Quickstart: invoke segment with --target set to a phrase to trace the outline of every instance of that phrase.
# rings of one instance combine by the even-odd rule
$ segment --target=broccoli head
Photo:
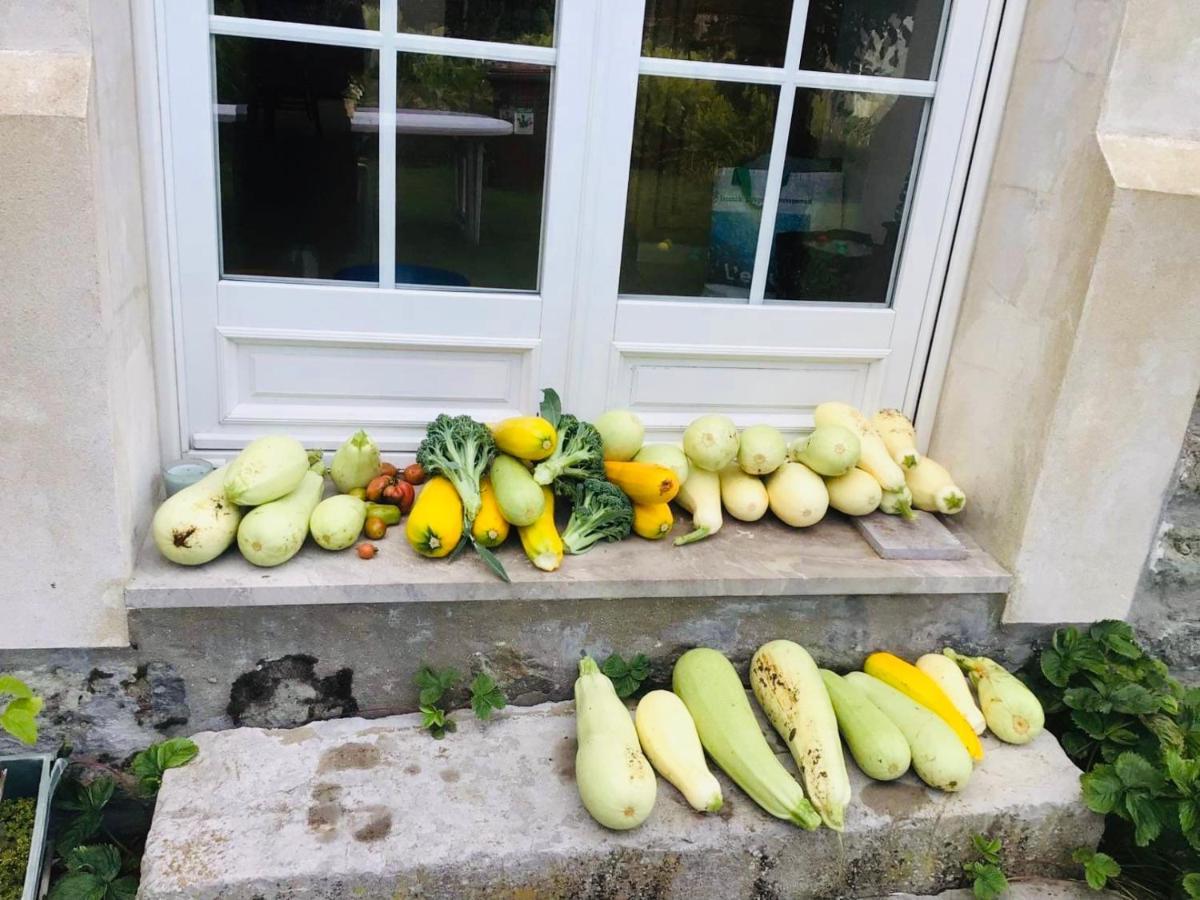
[[[426,435],[418,449],[416,458],[429,475],[443,475],[453,484],[463,504],[465,521],[468,526],[474,521],[481,504],[480,483],[497,450],[490,430],[483,424],[463,415],[452,417],[441,413],[428,426]]]
[[[572,482],[570,493],[573,501],[573,508],[567,524],[561,536],[565,550],[573,555],[582,553],[601,540],[614,541],[627,537],[631,531],[633,519],[633,507],[627,496],[617,487],[608,481],[588,477],[581,482]]]
[[[595,427],[569,414],[562,414],[557,427],[558,441],[553,454],[534,468],[533,477],[538,484],[545,485],[555,484],[555,491],[560,494],[567,493],[565,484],[559,479],[581,481],[588,478],[603,480],[605,476],[602,439]]]

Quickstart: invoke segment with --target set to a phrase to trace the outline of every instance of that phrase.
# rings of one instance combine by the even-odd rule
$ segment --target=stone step
[[[583,810],[574,784],[574,704],[558,703],[505,711],[487,725],[460,711],[458,731],[439,742],[419,730],[418,716],[334,720],[290,730],[239,729],[196,735],[201,754],[189,766],[166,774],[142,865],[141,900],[289,898],[529,898],[638,898],[735,900],[739,898],[864,897],[896,891],[931,892],[959,884],[975,832],[1002,838],[1007,872],[1013,876],[1073,874],[1071,850],[1098,842],[1103,821],[1082,806],[1077,771],[1048,733],[1022,749],[985,740],[986,755],[965,791],[954,796],[927,789],[910,775],[889,784],[869,782],[852,765],[853,799],[844,833],[801,831],[764,813],[722,776],[726,807],[716,816],[692,812],[675,789],[660,778],[657,805],[641,828],[620,834],[602,829]],[[775,745],[790,770],[792,761]]]

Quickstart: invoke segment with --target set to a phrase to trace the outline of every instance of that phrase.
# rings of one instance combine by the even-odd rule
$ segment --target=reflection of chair
[[[470,281],[459,273],[434,267],[418,265],[409,265],[398,263],[395,268],[395,284],[400,285],[416,285],[470,287]],[[377,283],[379,279],[379,268],[377,264],[366,264],[343,268],[333,276],[337,280]]]

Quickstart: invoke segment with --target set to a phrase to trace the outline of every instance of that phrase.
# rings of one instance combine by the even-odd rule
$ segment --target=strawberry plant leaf
[[[1115,811],[1119,805],[1125,789],[1122,781],[1110,765],[1099,765],[1080,777],[1084,803],[1094,812],[1105,814]]]
[[[487,721],[493,712],[504,708],[507,704],[507,697],[488,674],[480,672],[472,683],[471,689],[472,693],[471,704],[477,718]]]

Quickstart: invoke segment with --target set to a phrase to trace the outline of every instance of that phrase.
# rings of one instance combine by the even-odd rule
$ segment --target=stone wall
[[[1165,505],[1158,534],[1135,598],[1132,613],[1133,621],[1140,633],[1169,664],[1188,681],[1200,682],[1200,401],[1198,397],[1179,460],[1174,483]]]

